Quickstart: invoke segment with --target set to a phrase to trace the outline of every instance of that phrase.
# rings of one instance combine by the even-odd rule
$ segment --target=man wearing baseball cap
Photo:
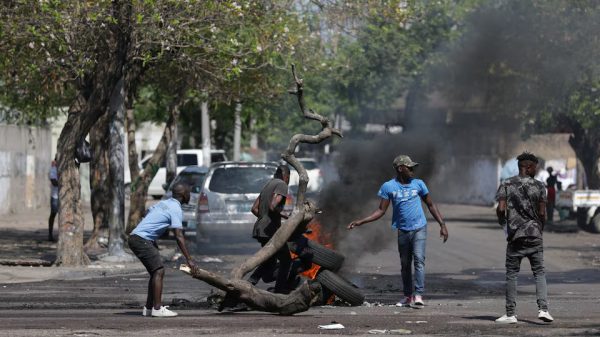
[[[398,248],[401,261],[401,271],[403,286],[404,298],[395,305],[400,306],[410,306],[414,308],[421,308],[425,305],[423,300],[425,267],[425,252],[427,233],[427,221],[422,207],[421,200],[426,204],[431,214],[440,225],[440,237],[446,242],[448,238],[448,231],[440,213],[431,198],[426,184],[421,180],[414,177],[414,168],[419,165],[406,155],[398,155],[393,162],[393,166],[396,172],[396,177],[384,183],[379,190],[380,203],[378,208],[368,216],[362,219],[351,222],[346,228],[350,229],[380,219],[386,212],[391,202],[393,211],[392,225],[398,232]],[[414,265],[414,285],[413,282],[413,263]]]

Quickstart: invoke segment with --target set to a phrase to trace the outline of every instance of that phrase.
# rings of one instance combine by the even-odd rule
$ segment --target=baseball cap
[[[394,168],[397,168],[402,165],[409,167],[414,167],[420,164],[417,163],[412,161],[410,157],[406,155],[399,155],[394,159],[393,164]]]

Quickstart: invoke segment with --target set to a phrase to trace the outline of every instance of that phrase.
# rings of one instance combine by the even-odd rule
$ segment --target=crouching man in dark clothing
[[[543,245],[542,234],[546,219],[546,205],[547,201],[545,185],[534,179],[537,169],[538,159],[531,153],[525,152],[517,157],[519,170],[519,174],[504,181],[499,187],[496,198],[498,202],[496,211],[499,223],[505,227],[506,238],[508,242],[506,250],[506,314],[496,320],[497,323],[507,323],[512,324],[517,323],[516,309],[517,279],[522,259],[525,258],[529,259],[536,283],[536,292],[538,308],[538,318],[543,321],[550,322],[554,320],[548,311],[547,298],[547,288],[543,260]]]
[[[165,271],[162,258],[159,253],[156,241],[169,229],[174,229],[177,243],[181,251],[187,260],[187,264],[193,269],[195,264],[186,247],[182,229],[183,211],[181,205],[189,202],[190,192],[186,185],[179,183],[172,188],[172,198],[161,201],[151,207],[146,215],[131,233],[128,242],[131,249],[144,265],[150,275],[147,294],[147,300],[142,312],[142,316],[163,317],[174,317],[178,314],[162,306],[162,290]]]
[[[264,247],[267,243],[281,226],[281,218],[287,219],[287,215],[281,214],[283,210],[288,192],[288,187],[290,175],[290,171],[288,165],[279,165],[272,179],[264,186],[259,196],[255,201],[251,210],[254,215],[258,218],[254,225],[253,232],[253,237]],[[273,256],[258,267],[250,277],[249,281],[253,284],[257,284],[260,279],[267,283],[272,282],[275,278],[275,293],[289,293],[291,289],[287,285],[291,261],[291,257],[287,243]],[[277,269],[277,260],[280,266]],[[276,275],[274,275],[276,268],[277,270]]]

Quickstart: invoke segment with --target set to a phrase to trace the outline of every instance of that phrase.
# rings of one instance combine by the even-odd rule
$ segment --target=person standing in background
[[[51,165],[48,176],[51,184],[50,189],[51,193],[50,198],[50,215],[48,221],[48,241],[55,241],[53,234],[54,221],[57,214],[59,210],[59,199],[58,176],[58,172],[56,160],[56,156],[55,159],[51,163]]]

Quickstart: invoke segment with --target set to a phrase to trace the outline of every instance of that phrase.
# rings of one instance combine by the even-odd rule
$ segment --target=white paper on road
[[[317,326],[320,328],[318,329],[331,330],[343,329],[345,328],[342,324],[336,323],[335,324],[321,325]]]

